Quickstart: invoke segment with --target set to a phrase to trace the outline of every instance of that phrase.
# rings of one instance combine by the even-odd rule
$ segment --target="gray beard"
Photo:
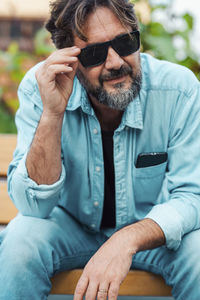
[[[80,82],[86,90],[88,95],[92,96],[100,103],[117,110],[124,111],[127,107],[138,95],[140,91],[142,82],[142,76],[141,71],[134,75],[130,66],[117,70],[111,70],[110,75],[100,77],[99,78],[100,85],[95,87],[86,79],[82,72],[78,68],[77,72],[77,76]],[[103,81],[106,79],[112,79],[118,76],[119,77],[124,75],[129,75],[132,80],[131,86],[129,89],[125,89],[123,83],[114,84],[116,92],[108,93],[103,87]]]

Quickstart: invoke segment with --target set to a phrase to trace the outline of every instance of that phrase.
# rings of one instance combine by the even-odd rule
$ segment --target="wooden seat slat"
[[[131,269],[123,282],[120,287],[119,295],[130,296],[171,296],[171,287],[167,286],[164,281],[162,277],[148,272],[135,270],[133,272]],[[82,273],[81,268],[76,270],[67,271],[56,274],[52,279],[52,287],[51,294],[73,294],[77,283]]]
[[[17,139],[16,135],[10,134],[0,134],[0,176],[4,176],[3,177],[7,175],[7,172],[8,166],[11,161],[13,156],[13,152],[16,146]]]

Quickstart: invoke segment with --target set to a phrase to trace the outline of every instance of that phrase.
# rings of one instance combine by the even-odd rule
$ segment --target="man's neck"
[[[123,113],[123,111],[113,109],[105,105],[100,103],[93,97],[89,97],[90,101],[92,105],[98,120],[99,120],[100,125],[102,130],[107,131],[114,131],[119,125],[121,121]]]

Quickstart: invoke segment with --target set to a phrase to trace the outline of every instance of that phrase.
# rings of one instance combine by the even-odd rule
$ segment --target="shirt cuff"
[[[45,184],[39,185],[34,181],[30,178],[29,178],[26,166],[26,162],[27,152],[20,161],[16,169],[12,175],[8,188],[9,193],[18,210],[24,215],[28,215],[30,216],[44,218],[48,217],[53,208],[56,206],[60,198],[60,193],[65,180],[66,175],[64,166],[62,163],[62,169],[61,174],[59,180],[51,185],[47,185]]]
[[[157,223],[161,228],[164,233],[166,241],[166,245],[168,249],[173,250],[177,250],[180,245],[183,232],[182,227],[182,219],[179,213],[172,207],[169,204],[165,203],[166,204],[162,204],[154,206],[151,211],[147,214],[145,218],[147,218],[151,219]]]

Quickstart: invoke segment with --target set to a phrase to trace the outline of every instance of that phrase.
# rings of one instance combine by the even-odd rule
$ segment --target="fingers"
[[[97,292],[98,288],[98,283],[96,282],[90,281],[88,286],[87,291],[85,295],[85,299],[96,299]]]
[[[116,281],[112,281],[110,284],[106,283],[100,284],[97,293],[97,300],[107,300],[105,299],[112,300],[117,300],[118,295],[120,286],[120,283]],[[96,299],[94,298],[89,298],[92,299]]]
[[[58,50],[54,52],[47,58],[45,62],[36,72],[36,78],[38,82],[42,81],[46,78],[49,78],[46,80],[50,81],[55,80],[56,75],[61,73],[69,73],[70,75],[69,77],[73,78],[75,74],[77,66],[78,66],[78,60],[77,56],[80,52],[80,49],[76,47],[70,47],[72,48],[67,48]]]
[[[97,300],[106,300],[108,295],[109,285],[108,283],[102,283],[104,284],[100,284],[97,292]]]
[[[119,291],[120,283],[114,281],[114,282],[111,283],[108,291],[108,300],[117,300],[117,298]]]
[[[76,62],[72,65],[71,64],[72,71],[68,73],[68,77],[72,80],[73,80],[76,73],[76,70],[78,66],[78,61]]]
[[[60,64],[53,64],[55,65],[51,65],[47,68],[46,72],[46,76],[48,76],[49,81],[54,80],[56,75],[58,74],[62,74],[69,73],[73,71],[73,68],[71,66]]]
[[[78,60],[77,56],[79,55],[80,51],[80,49],[76,47],[70,47],[72,48],[68,48],[60,49],[52,53],[48,58],[45,63],[47,66],[53,64],[70,64],[75,62]]]
[[[74,297],[73,300],[82,300],[88,286],[89,281],[87,277],[83,273],[80,278],[77,285],[74,293]]]
[[[111,283],[107,282],[102,283],[98,283],[98,281],[89,281],[89,279],[83,276],[81,277],[79,281],[76,288],[74,295],[74,299],[72,300],[82,300],[85,295],[85,300],[96,300],[94,299],[101,300],[117,300],[118,295],[120,286],[120,283],[116,281],[112,281]]]

